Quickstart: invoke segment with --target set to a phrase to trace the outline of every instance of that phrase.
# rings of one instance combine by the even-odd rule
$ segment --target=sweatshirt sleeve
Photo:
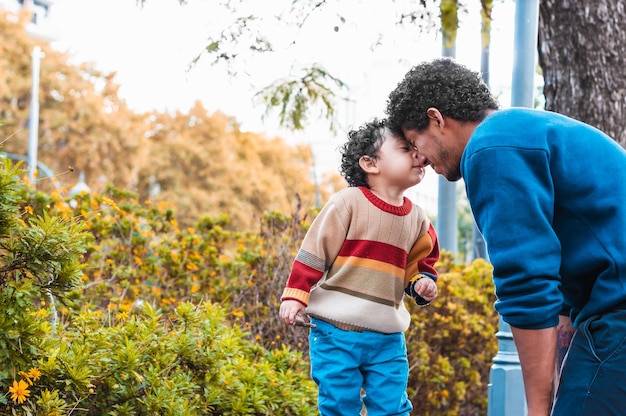
[[[308,306],[310,290],[318,283],[337,256],[346,237],[349,221],[349,212],[341,198],[334,197],[326,204],[313,221],[303,240],[302,244],[293,263],[292,268],[282,295],[281,301],[290,299],[298,301]]]
[[[419,238],[410,251],[408,255],[405,277],[405,287],[415,275],[426,274],[436,282],[438,278],[438,274],[435,268],[435,264],[439,259],[440,253],[438,237],[432,223],[429,223],[426,233]]]
[[[479,227],[485,238],[493,268],[493,276],[497,297],[496,308],[506,322],[513,326],[526,329],[539,329],[555,326],[558,322],[558,314],[564,301],[559,288],[561,256],[559,241],[552,227],[554,216],[554,189],[550,171],[549,160],[546,150],[539,148],[520,148],[512,147],[489,147],[476,150],[466,149],[462,166],[469,201]]]

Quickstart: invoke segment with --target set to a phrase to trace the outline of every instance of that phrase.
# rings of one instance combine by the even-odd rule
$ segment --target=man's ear
[[[377,173],[378,171],[376,160],[375,158],[365,155],[360,157],[359,161],[359,165],[363,171],[369,174],[370,173]]]
[[[444,126],[445,126],[445,121],[443,116],[439,110],[436,108],[432,107],[427,110],[427,115],[430,120],[435,123],[440,128]]]

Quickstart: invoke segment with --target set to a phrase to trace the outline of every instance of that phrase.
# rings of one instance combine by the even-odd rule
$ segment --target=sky
[[[199,99],[210,113],[218,110],[236,118],[243,130],[283,137],[289,143],[305,143],[311,145],[316,161],[316,175],[337,171],[339,160],[337,148],[345,140],[347,131],[374,117],[383,117],[386,97],[409,69],[418,62],[434,58],[441,55],[441,40],[437,32],[419,36],[414,26],[401,28],[393,25],[399,5],[391,9],[387,1],[344,0],[330,3],[310,14],[300,28],[282,26],[269,18],[261,21],[278,51],[249,59],[238,67],[238,77],[229,77],[224,66],[211,66],[208,59],[202,59],[189,70],[189,63],[206,47],[208,38],[229,19],[217,0],[189,0],[182,7],[177,0],[147,0],[143,8],[133,0],[56,0],[49,16],[57,49],[68,53],[78,62],[91,61],[102,71],[115,72],[120,96],[136,111],[186,111]],[[277,80],[314,61],[348,84],[347,101],[337,105],[339,126],[336,133],[329,132],[327,122],[312,117],[305,131],[291,132],[280,127],[276,115],[264,116],[264,107],[255,100],[255,92]],[[500,96],[502,105],[507,107],[512,73],[512,62],[514,2],[495,2],[493,14],[490,73],[492,90]],[[480,16],[477,8],[461,18],[456,51],[456,59],[475,70],[480,70]],[[417,186],[417,201],[429,211],[436,202],[436,175],[429,169],[423,183]],[[247,1],[248,13],[258,16],[277,14],[290,0]]]

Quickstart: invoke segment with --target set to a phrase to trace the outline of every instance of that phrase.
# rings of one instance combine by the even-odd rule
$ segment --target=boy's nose
[[[424,167],[428,165],[429,163],[427,158],[416,149],[414,153],[414,154],[420,165]]]

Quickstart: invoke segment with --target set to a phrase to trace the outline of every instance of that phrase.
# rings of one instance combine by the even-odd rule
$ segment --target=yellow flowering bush
[[[33,358],[39,354],[38,343],[41,337],[46,336],[46,331],[37,323],[36,309],[48,301],[52,309],[67,299],[67,294],[80,285],[83,265],[81,259],[89,240],[89,234],[85,233],[81,223],[50,214],[46,211],[37,210],[35,206],[41,204],[42,198],[37,196],[17,178],[23,173],[18,165],[12,165],[8,159],[2,159],[0,171],[0,384],[12,387],[10,395],[17,402],[23,402],[28,395],[21,382],[32,381],[37,374],[25,380],[17,380],[17,373],[33,366]],[[6,395],[1,395],[0,404],[8,402]]]
[[[410,302],[407,303],[412,314],[412,323],[407,333],[407,342],[410,365],[409,394],[414,406],[415,415],[442,415],[467,416],[485,414],[487,407],[487,387],[492,360],[497,352],[497,341],[495,337],[498,327],[498,318],[493,306],[495,295],[492,280],[492,266],[480,258],[469,264],[458,264],[449,253],[444,252],[437,266],[440,276],[438,283],[439,295],[428,307],[420,307]]]
[[[22,265],[0,275],[0,387],[0,415],[65,415],[80,411],[88,414],[109,415],[309,415],[315,413],[316,389],[308,374],[308,362],[297,353],[284,348],[278,351],[267,350],[228,318],[229,305],[217,306],[207,294],[214,293],[217,299],[226,299],[228,291],[225,286],[242,264],[230,261],[230,250],[243,245],[221,228],[228,217],[200,221],[202,237],[193,229],[180,230],[168,206],[139,205],[133,194],[111,188],[105,195],[81,194],[66,202],[59,194],[42,194],[15,180],[20,171],[7,169],[0,176],[0,225],[6,223],[3,266]],[[207,281],[218,282],[218,290],[209,290]]]
[[[81,194],[63,198],[63,190],[50,194],[40,193],[14,179],[20,174],[8,165],[0,176],[0,233],[2,271],[21,264],[0,276],[0,392],[0,415],[67,415],[79,412],[97,415],[315,415],[317,390],[309,375],[307,329],[286,326],[277,318],[280,296],[296,252],[316,210],[289,216],[274,211],[263,214],[258,230],[232,231],[228,215],[199,218],[194,227],[179,227],[171,206],[139,201],[133,193],[109,187],[102,195]],[[486,413],[488,369],[496,352],[494,299],[490,266],[481,260],[468,264],[459,264],[445,252],[440,262],[440,297],[425,309],[408,302],[414,320],[407,334],[410,369],[409,390],[417,415],[469,415]]]
[[[74,325],[65,325],[56,337],[47,337],[40,347],[53,353],[38,362],[44,384],[55,387],[65,402],[63,410],[69,405],[89,409],[89,414],[142,415],[206,415],[281,414],[308,415],[314,413],[314,403],[307,397],[314,396],[315,391],[306,374],[305,362],[301,360],[277,361],[271,353],[244,339],[240,329],[230,325],[224,319],[225,311],[213,303],[192,304],[187,302],[179,305],[173,313],[167,317],[147,303],[132,311],[129,318],[120,319],[88,309],[74,318]],[[292,390],[285,388],[295,382],[300,388]],[[281,388],[282,397],[277,395],[276,388]]]

